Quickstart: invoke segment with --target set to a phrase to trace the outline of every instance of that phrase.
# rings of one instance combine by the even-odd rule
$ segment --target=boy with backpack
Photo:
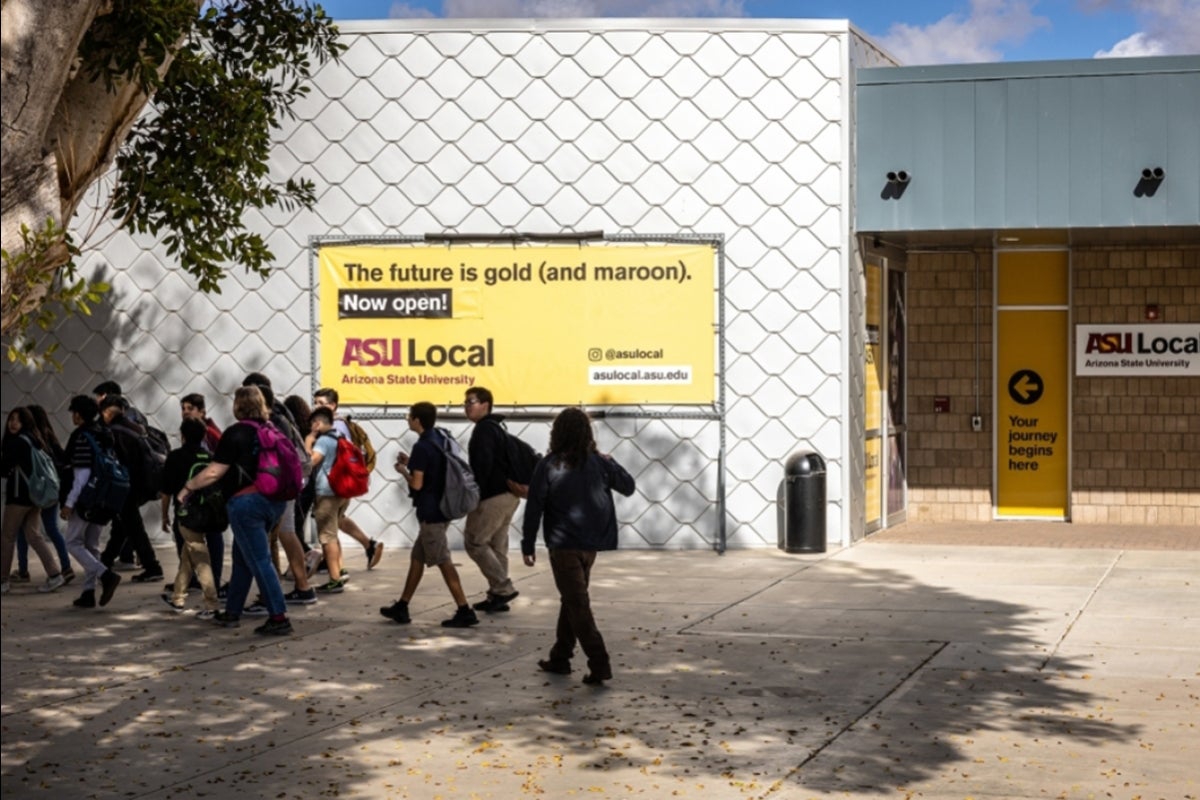
[[[113,434],[117,455],[130,474],[132,488],[121,510],[113,521],[109,541],[102,554],[103,563],[113,566],[127,541],[132,544],[143,570],[131,578],[134,583],[148,583],[162,580],[164,575],[142,517],[140,507],[146,501],[158,498],[157,489],[161,479],[161,466],[146,439],[146,429],[126,416],[127,401],[120,395],[109,393],[99,405],[101,419]]]
[[[337,414],[339,395],[335,388],[324,387],[317,390],[314,394],[313,402],[314,408],[326,407],[333,416],[335,429],[343,436],[347,437],[363,450],[368,462],[369,469],[374,467],[374,450],[361,427]],[[366,554],[368,570],[373,569],[381,560],[385,544],[369,537],[350,517],[343,514],[339,523],[339,530],[355,539],[363,547]]]
[[[412,548],[409,570],[401,597],[392,605],[379,609],[382,615],[400,624],[411,622],[408,605],[423,575],[425,567],[438,567],[457,607],[454,616],[442,622],[443,627],[465,628],[478,624],[478,617],[468,603],[458,574],[452,560],[447,538],[448,519],[441,509],[441,502],[445,487],[446,462],[444,432],[435,429],[437,410],[431,402],[419,402],[411,408],[408,418],[409,428],[419,435],[411,454],[398,453],[395,468],[407,482],[419,525],[418,537]]]
[[[180,503],[174,498],[189,480],[212,461],[212,454],[205,449],[206,426],[202,421],[192,418],[183,418],[180,427],[182,446],[170,452],[165,466],[161,491],[164,525],[170,524],[179,540],[179,567],[173,582],[161,598],[176,612],[184,611],[189,584],[195,578],[203,592],[205,609],[197,616],[202,619],[210,619],[219,608],[218,588],[220,580],[224,550],[224,525],[219,530],[215,524],[204,532],[180,523]],[[206,499],[224,505],[224,499],[218,495]]]
[[[342,574],[342,553],[338,533],[339,523],[344,516],[349,501],[348,497],[339,496],[331,486],[330,475],[337,458],[339,441],[343,438],[334,428],[333,414],[328,407],[318,407],[313,410],[309,420],[311,432],[306,443],[312,458],[315,499],[312,511],[329,576],[329,582],[316,588],[318,592],[329,594],[343,593],[346,581]]]
[[[119,493],[119,484],[113,480],[104,481],[113,474],[100,460],[105,459],[107,465],[111,465],[113,442],[112,434],[97,419],[99,412],[97,402],[87,395],[76,395],[68,406],[75,427],[68,439],[65,451],[70,459],[72,483],[60,510],[60,517],[68,523],[65,538],[69,552],[84,571],[83,592],[72,604],[80,608],[94,608],[97,604],[95,589],[98,581],[101,586],[100,606],[107,606],[122,578],[101,561],[99,545],[104,526],[111,518],[111,511],[103,508],[99,492]],[[125,491],[128,492],[128,477],[126,473]],[[113,496],[111,505],[117,505]]]

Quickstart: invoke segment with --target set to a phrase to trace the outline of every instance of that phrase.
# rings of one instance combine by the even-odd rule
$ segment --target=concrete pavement
[[[356,547],[346,547],[353,576],[346,593],[292,613],[296,636],[265,640],[252,632],[253,618],[229,631],[168,611],[158,598],[163,586],[123,583],[110,607],[83,612],[70,607],[77,585],[46,596],[20,585],[2,600],[2,793],[5,798],[423,798],[610,797],[751,798],[1101,798],[1198,800],[1200,791],[1200,560],[1193,531],[1180,531],[1174,549],[1140,550],[1135,536],[1123,547],[1012,546],[888,541],[891,531],[837,553],[797,556],[770,550],[714,552],[629,551],[601,554],[593,575],[593,604],[614,659],[614,681],[599,690],[581,684],[582,658],[571,676],[546,675],[535,668],[551,641],[557,603],[544,551],[535,569],[512,564],[520,594],[510,613],[486,616],[476,629],[447,631],[437,624],[453,610],[437,573],[428,573],[413,602],[414,623],[403,628],[377,615],[399,593],[409,554],[390,549],[379,568],[368,573]],[[464,582],[477,600],[484,586],[473,563],[456,551]]]

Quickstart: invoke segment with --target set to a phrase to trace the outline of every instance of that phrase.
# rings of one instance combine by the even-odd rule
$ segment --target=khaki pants
[[[173,588],[172,602],[178,605],[185,603],[189,585],[194,574],[202,588],[205,609],[215,611],[220,607],[217,588],[215,583],[205,534],[194,531],[180,524],[179,529],[183,544],[180,553],[180,561]]]
[[[29,545],[33,548],[42,564],[47,577],[60,575],[59,565],[51,548],[44,536],[40,508],[30,505],[5,504],[3,514],[0,568],[0,576],[8,582],[11,570],[17,534],[23,527]]]
[[[468,556],[477,564],[488,583],[488,595],[506,597],[516,592],[508,573],[509,527],[520,500],[513,494],[506,492],[483,500],[467,517],[464,529],[464,543]]]

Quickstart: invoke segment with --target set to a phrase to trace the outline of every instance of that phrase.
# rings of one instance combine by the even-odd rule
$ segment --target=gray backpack
[[[478,506],[480,499],[480,490],[469,465],[458,443],[446,430],[438,428],[437,432],[441,435],[440,449],[445,457],[445,474],[444,491],[438,507],[447,520],[461,519]]]
[[[38,508],[44,509],[54,506],[58,503],[60,486],[58,472],[49,454],[41,450],[29,437],[21,436],[29,444],[33,469],[28,475],[18,467],[18,474],[25,482],[28,488],[31,503]]]

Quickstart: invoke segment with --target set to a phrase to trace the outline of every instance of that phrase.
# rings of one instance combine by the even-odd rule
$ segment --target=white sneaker
[[[209,621],[213,619],[216,612],[212,610],[204,609],[196,612],[196,619],[204,621]]]
[[[315,548],[308,551],[305,555],[307,574],[309,578],[316,574],[317,569],[323,557],[323,553],[321,549]]]
[[[45,583],[41,584],[37,587],[37,591],[43,593],[53,592],[65,584],[65,580],[61,574],[47,578]]]

